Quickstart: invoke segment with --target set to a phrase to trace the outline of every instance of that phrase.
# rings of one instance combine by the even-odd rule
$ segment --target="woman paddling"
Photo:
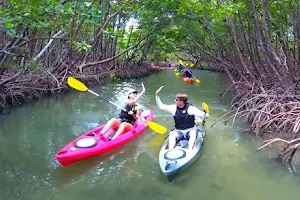
[[[137,90],[133,90],[129,92],[127,96],[128,100],[127,100],[123,103],[127,106],[124,107],[126,111],[121,110],[121,111],[118,118],[113,118],[109,120],[100,132],[100,137],[104,134],[111,128],[117,129],[117,131],[114,135],[113,137],[109,137],[109,140],[112,140],[116,138],[121,134],[125,132],[127,132],[133,129],[133,126],[136,120],[136,118],[132,115],[136,115],[137,113],[136,105],[137,103],[140,99],[143,94],[144,94],[145,90],[144,84],[142,83],[143,90],[139,95]]]

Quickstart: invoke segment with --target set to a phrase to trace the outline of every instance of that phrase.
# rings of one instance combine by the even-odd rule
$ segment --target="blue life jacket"
[[[135,118],[131,115],[128,114],[129,111],[133,111],[134,115],[135,114],[137,113],[136,106],[137,105],[126,105],[125,108],[126,111],[121,110],[120,115],[119,113],[119,118],[124,122],[126,122],[131,123],[135,121]]]
[[[187,111],[190,105],[192,104],[186,103],[186,105],[182,108],[177,108],[174,118],[175,124],[175,128],[181,130],[182,130],[194,127],[195,123],[195,116],[193,115],[189,115]]]
[[[181,70],[185,67],[183,66],[180,64],[179,63],[178,70]]]

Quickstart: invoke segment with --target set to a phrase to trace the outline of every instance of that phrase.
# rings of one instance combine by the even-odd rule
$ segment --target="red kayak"
[[[100,132],[104,126],[104,124],[85,133],[74,140],[63,148],[55,155],[56,159],[60,162],[62,166],[67,166],[79,161],[96,156],[97,156],[115,149],[129,142],[135,138],[139,135],[148,127],[146,123],[141,122],[137,120],[134,125],[134,129],[124,133],[115,139],[111,141],[108,140],[108,137],[115,133],[117,131],[113,129],[108,130],[101,138],[99,135]],[[145,110],[140,115],[148,121],[152,121],[154,117],[154,114],[152,110]]]

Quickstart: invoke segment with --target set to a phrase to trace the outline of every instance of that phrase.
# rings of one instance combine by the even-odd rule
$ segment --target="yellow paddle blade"
[[[209,109],[208,105],[204,102],[202,102],[202,105],[206,113],[209,113],[210,112]]]
[[[177,71],[177,69],[174,69],[174,71]]]
[[[179,60],[179,62],[181,65],[185,65],[184,64],[182,60]]]
[[[174,75],[178,76],[180,73],[178,72]]]
[[[186,67],[190,65],[186,64],[185,67],[186,65]]]
[[[196,83],[200,83],[200,80],[198,79],[196,79]]]
[[[190,63],[190,67],[193,67],[194,66],[193,62],[191,65]]]
[[[68,85],[73,88],[80,91],[88,91],[88,89],[83,83],[76,79],[72,77],[69,77],[67,80]]]
[[[147,124],[149,128],[160,134],[165,134],[167,132],[167,128],[161,125],[151,121],[147,121]]]

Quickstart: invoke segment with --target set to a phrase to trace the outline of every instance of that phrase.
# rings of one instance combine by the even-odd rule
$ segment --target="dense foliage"
[[[237,94],[233,101],[234,115],[226,119],[235,119],[237,113],[245,117],[258,129],[284,130],[288,132],[297,134],[300,129],[300,119],[294,113],[299,112],[299,107],[295,102],[299,101],[299,90],[298,86],[300,75],[300,7],[298,0],[236,0],[232,1],[212,0],[197,1],[193,0],[128,0],[124,1],[94,0],[87,1],[49,0],[6,0],[1,2],[0,11],[0,46],[0,89],[1,96],[0,107],[4,107],[8,104],[12,104],[20,99],[26,99],[41,91],[60,91],[64,86],[66,77],[71,76],[90,78],[97,80],[110,74],[127,73],[135,69],[140,69],[145,60],[183,59],[195,63],[197,67],[217,67],[226,72]],[[30,80],[36,80],[25,84],[23,79]],[[39,84],[33,88],[32,83]]]

